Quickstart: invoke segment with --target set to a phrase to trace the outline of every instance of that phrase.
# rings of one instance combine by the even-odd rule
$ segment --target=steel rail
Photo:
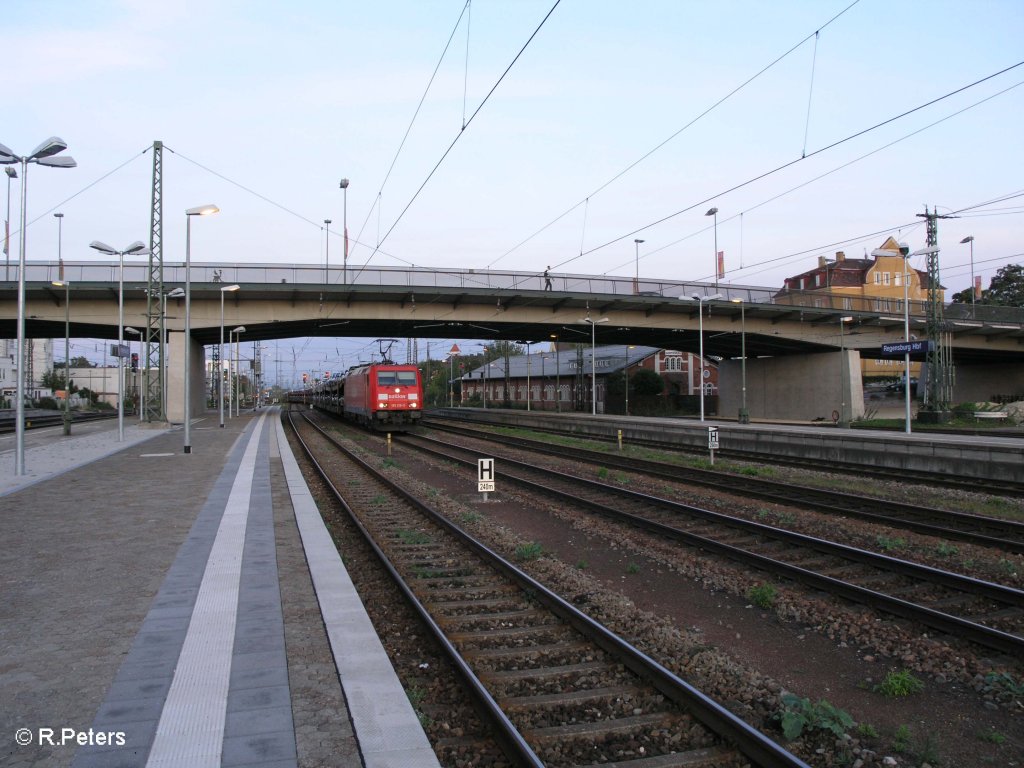
[[[575,505],[585,507],[615,520],[626,521],[640,528],[727,556],[731,559],[769,571],[903,618],[913,620],[944,632],[1017,657],[1024,655],[1024,638],[838,579],[617,509],[511,475],[506,475],[518,483]],[[1007,587],[831,542],[632,491],[503,458],[502,465],[512,464],[524,469],[599,489],[603,493],[611,493],[766,536],[801,544],[818,551],[874,565],[898,573],[936,582],[1017,607],[1024,605],[1024,592]],[[426,452],[473,467],[476,461],[459,458],[435,449],[417,447]],[[438,442],[421,436],[404,436],[398,442],[412,447],[415,440]],[[446,448],[473,453],[470,449],[445,444]]]
[[[712,470],[688,467],[579,448],[568,449],[539,441],[446,424],[431,424],[431,429],[494,441],[555,456],[564,456],[571,449],[571,459],[595,462],[612,467],[642,472],[646,475],[718,489],[740,490],[746,495],[764,500],[830,513],[838,512],[865,520],[902,528],[918,533],[1001,549],[1024,555],[1024,523],[971,514],[861,497],[850,494],[788,484]],[[866,510],[865,506],[890,509],[896,515]],[[942,521],[948,525],[937,525],[920,519]]]
[[[369,473],[502,572],[530,591],[536,599],[604,649],[621,659],[631,670],[651,682],[658,690],[724,739],[735,744],[744,755],[765,768],[810,768],[807,764],[693,686],[519,569],[454,523],[428,506],[357,456],[353,455],[316,425],[309,422],[328,440]],[[411,591],[403,585],[403,591],[435,632],[442,632]],[[447,652],[459,657],[458,667],[472,676],[472,671],[448,640],[442,642]],[[489,700],[488,711],[501,712],[500,708],[478,680],[479,694]],[[502,712],[500,717],[515,730]]]

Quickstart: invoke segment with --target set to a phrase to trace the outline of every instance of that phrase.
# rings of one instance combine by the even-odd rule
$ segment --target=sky
[[[1024,5],[1017,0],[854,0],[692,2],[688,0],[416,0],[271,2],[262,0],[109,0],[12,0],[5,4],[5,83],[0,142],[25,155],[51,135],[64,139],[77,169],[29,168],[27,259],[55,260],[58,248],[57,211],[64,213],[59,246],[64,260],[104,260],[87,246],[95,239],[117,246],[148,239],[153,140],[164,142],[164,262],[184,261],[185,209],[213,201],[222,213],[193,226],[193,262],[324,264],[341,259],[343,218],[348,220],[351,264],[562,272],[685,280],[713,280],[715,246],[725,252],[726,283],[774,287],[838,251],[860,258],[892,235],[915,250],[925,245],[924,206],[959,217],[938,222],[942,281],[950,292],[969,286],[971,253],[961,239],[974,235],[974,271],[986,285],[999,267],[1024,260],[1024,141]],[[350,365],[377,348],[368,340],[279,341],[283,368]],[[18,187],[13,188],[12,220],[18,220]],[[433,340],[433,357],[449,345]]]

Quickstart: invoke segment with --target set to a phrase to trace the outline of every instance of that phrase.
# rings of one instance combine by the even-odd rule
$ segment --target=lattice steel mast
[[[147,326],[144,341],[145,350],[143,407],[145,421],[150,422],[166,421],[163,386],[166,361],[164,357],[164,319],[162,305],[163,294],[162,223],[162,142],[158,140],[153,143],[153,161],[150,248],[147,299]]]
[[[941,291],[937,229],[937,219],[953,217],[938,214],[936,209],[930,212],[926,206],[925,213],[916,215],[926,219],[926,247],[935,249],[927,255],[927,269],[929,282],[926,311],[926,329],[929,346],[926,359],[928,366],[928,376],[925,400],[926,411],[936,414],[931,420],[936,421],[946,420],[941,414],[948,413],[952,396],[953,372],[951,352],[946,334]]]

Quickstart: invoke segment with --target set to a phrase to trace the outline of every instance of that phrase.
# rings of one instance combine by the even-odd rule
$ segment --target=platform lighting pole
[[[329,236],[330,234],[329,227],[332,222],[332,219],[324,219],[324,223],[326,228],[325,257],[325,278],[324,280],[325,284],[329,284]]]
[[[118,442],[124,442],[124,417],[123,402],[124,396],[123,387],[124,369],[123,365],[124,327],[123,307],[124,289],[124,254],[137,255],[146,255],[150,252],[143,242],[137,241],[120,251],[100,241],[93,241],[89,247],[108,255],[117,255],[119,259],[118,318],[118,387],[117,391],[118,401]]]
[[[347,189],[349,185],[349,179],[342,178],[339,185],[343,192],[343,237],[344,241],[343,246],[343,284],[347,284],[347,264],[349,252],[348,242],[347,219]]]
[[[184,351],[184,438],[183,453],[192,454],[190,422],[191,422],[191,397],[190,364],[191,356],[189,347],[191,331],[190,303],[191,293],[190,270],[190,240],[191,218],[195,216],[203,216],[218,213],[220,209],[214,203],[186,209],[186,251],[185,274],[185,321],[183,347]]]
[[[561,412],[560,393],[560,349],[557,334],[550,334],[550,338],[555,347],[556,357],[556,395],[555,399],[556,403],[556,412]]]
[[[580,323],[585,323],[591,325],[592,345],[592,415],[596,415],[596,325],[603,323],[608,322],[609,318],[605,317],[595,320],[588,316],[577,321]]]
[[[8,166],[5,170],[7,177],[7,203],[5,223],[4,248],[5,260],[6,264],[5,271],[5,282],[10,280],[9,274],[10,262],[9,247],[10,225],[10,212],[11,180],[18,178],[16,170],[12,167]]]
[[[904,383],[905,405],[905,433],[910,435],[912,430],[911,421],[911,397],[910,374],[910,352],[909,347],[910,341],[909,318],[909,289],[910,273],[907,261],[909,256],[909,246],[900,243],[900,252],[904,259],[903,282],[904,294],[903,298],[904,308],[904,333],[906,346],[904,357],[905,368]]]
[[[217,371],[218,381],[219,423],[220,428],[224,428],[224,388],[223,383],[224,379],[223,362],[224,332],[224,300],[226,292],[233,292],[240,289],[240,285],[234,284],[235,285],[225,286],[220,289],[220,334],[218,356],[218,362],[219,370]]]
[[[25,376],[25,283],[27,206],[27,168],[30,163],[57,168],[76,168],[76,162],[70,157],[53,157],[67,148],[66,142],[57,137],[51,137],[38,146],[32,153],[26,156],[17,155],[5,145],[0,144],[0,164],[7,165],[20,164],[22,172],[19,247],[19,270],[17,300],[17,362],[15,472],[16,477],[25,474],[24,418]],[[8,179],[16,177],[8,172]]]
[[[714,216],[714,257],[713,261],[714,269],[714,282],[716,291],[718,287],[718,276],[719,272],[718,267],[717,231],[717,219],[718,207],[713,207],[705,213],[705,216]]]
[[[839,317],[841,345],[840,373],[841,377],[841,403],[839,425],[841,427],[849,427],[849,422],[846,413],[846,402],[848,373],[847,358],[845,350],[844,335],[845,323],[854,321],[852,316]]]
[[[689,297],[683,296],[679,298],[682,300],[692,300],[698,302],[699,318],[699,358],[700,362],[699,385],[700,395],[699,399],[700,403],[700,421],[705,421],[704,394],[704,380],[705,362],[703,348],[703,307],[704,303],[723,298],[722,294],[718,293],[708,296],[704,296],[694,293]],[[717,208],[712,210],[717,212]]]
[[[729,301],[739,304],[741,309],[741,404],[738,416],[738,423],[746,424],[750,422],[749,414],[746,397],[747,390],[746,383],[746,361],[745,338],[745,302],[743,298],[734,298]]]
[[[974,238],[972,234],[963,238],[960,242],[962,244],[970,244],[970,255],[971,277],[970,287],[971,293],[972,319],[975,319],[975,305],[976,295],[974,270],[973,247]]]
[[[238,326],[230,332],[235,335],[235,383],[234,388],[235,416],[240,416],[240,401],[241,397],[240,376],[240,334],[246,331],[246,326]]]
[[[515,343],[526,345],[527,352],[526,356],[527,360],[526,370],[527,388],[526,407],[528,412],[531,411],[531,391],[530,387],[531,381],[531,359],[530,354],[532,342],[527,340],[525,341],[519,341]]]
[[[168,378],[167,374],[168,364],[168,360],[166,352],[166,333],[165,326],[167,314],[166,315],[167,298],[181,298],[185,296],[184,288],[177,287],[172,290],[162,294],[161,300],[160,346],[161,345],[160,359],[162,367],[160,371],[161,381],[161,400],[162,398],[161,411],[165,420],[167,417],[167,390]]]
[[[638,253],[640,244],[646,241],[642,239],[634,239],[635,247],[635,269],[634,294],[639,294],[639,266],[638,268],[639,257]]]
[[[136,401],[140,423],[144,422],[144,416],[145,410],[141,401],[142,395],[142,388],[136,383],[135,387]],[[124,331],[130,334],[139,336],[140,345],[139,364],[141,367],[142,361],[142,333],[140,330],[130,326],[125,326]],[[136,376],[131,377],[131,370],[130,365],[128,372],[130,377],[137,382],[140,369],[137,369]],[[128,342],[129,360],[131,359],[131,341]]]
[[[69,312],[69,282],[65,280],[52,281],[51,284],[58,287],[63,287],[65,291],[65,399],[63,419],[63,433],[66,437],[71,434],[71,421],[69,408],[70,396],[70,373],[69,340],[70,317]]]

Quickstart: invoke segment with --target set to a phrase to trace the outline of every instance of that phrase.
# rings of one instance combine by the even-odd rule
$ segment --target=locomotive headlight
[[[388,404],[385,402],[379,402],[378,404],[378,408],[386,408]]]

